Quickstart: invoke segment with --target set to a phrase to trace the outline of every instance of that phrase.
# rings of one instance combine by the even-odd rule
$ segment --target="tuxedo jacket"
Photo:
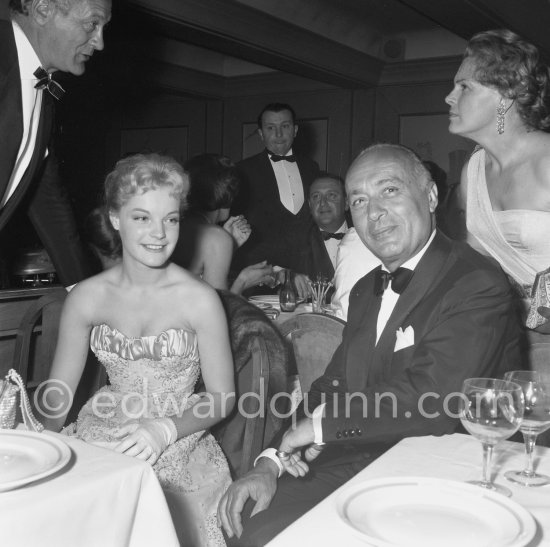
[[[317,163],[302,156],[296,155],[297,162],[304,190],[304,203],[300,211],[295,215],[286,209],[281,202],[275,174],[266,150],[262,152],[240,162],[237,165],[242,176],[242,186],[232,211],[235,214],[244,214],[251,225],[252,231],[250,238],[236,253],[236,263],[241,267],[264,260],[280,266],[296,269],[299,250],[305,247],[309,230],[313,224],[307,201],[310,185],[320,172]]]
[[[59,175],[56,162],[51,153],[44,162],[44,156],[50,142],[53,123],[53,99],[49,93],[44,93],[35,147],[29,165],[15,191],[6,204],[0,211],[0,233],[18,207],[25,207],[36,231],[54,264],[61,282],[66,285],[79,281],[92,274],[80,241],[71,205],[66,193],[60,185]],[[1,11],[0,17],[0,109],[0,200],[4,195],[15,164],[23,132],[21,85],[16,45],[11,22],[6,11]]]
[[[299,255],[298,260],[300,265],[297,267],[297,271],[308,275],[312,280],[319,274],[329,280],[333,279],[335,271],[320,230],[316,224],[310,228],[306,242],[306,246],[298,251]]]
[[[471,377],[501,377],[504,371],[517,368],[520,362],[520,326],[515,312],[512,291],[502,271],[492,259],[484,257],[465,244],[453,241],[438,232],[417,266],[410,283],[401,295],[377,343],[375,342],[378,307],[381,298],[374,295],[375,270],[359,280],[351,292],[348,319],[341,344],[323,375],[313,383],[307,401],[310,412],[326,398],[326,414],[322,421],[323,440],[330,444],[351,444],[366,452],[376,446],[391,446],[404,437],[452,433],[460,423],[456,415],[458,396],[464,380]]]

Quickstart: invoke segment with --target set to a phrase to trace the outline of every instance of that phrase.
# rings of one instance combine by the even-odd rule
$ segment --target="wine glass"
[[[525,401],[525,409],[523,419],[519,428],[523,435],[527,460],[527,467],[523,470],[513,470],[505,473],[505,477],[510,481],[527,486],[539,486],[550,484],[550,476],[535,473],[533,466],[533,452],[538,435],[550,428],[550,383],[544,383],[539,373],[532,371],[521,370],[523,371],[512,371],[505,374],[505,380],[513,381],[522,387]]]
[[[501,441],[510,437],[519,429],[524,410],[524,401],[522,389],[519,385],[511,381],[489,378],[471,378],[463,382],[462,396],[459,401],[459,413],[462,424],[471,435],[481,441],[483,449],[483,471],[481,481],[470,481],[470,482],[492,491],[496,491],[507,496],[511,496],[511,491],[503,486],[494,484],[491,478],[491,461],[494,446]]]

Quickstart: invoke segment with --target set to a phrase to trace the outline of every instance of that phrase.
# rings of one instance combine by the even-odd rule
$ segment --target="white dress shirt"
[[[346,235],[339,243],[337,251],[334,280],[334,285],[335,291],[331,300],[331,307],[337,317],[347,321],[348,306],[350,291],[358,280],[380,264],[380,260],[364,245],[354,227],[348,229]]]
[[[16,22],[12,22],[19,63],[19,68],[21,79],[22,108],[23,120],[23,134],[15,165],[5,193],[1,198],[0,207],[4,206],[17,187],[30,163],[35,146],[42,102],[43,91],[36,90],[34,86],[38,81],[34,73],[41,63],[25,34]]]
[[[281,202],[285,208],[294,214],[298,214],[304,203],[304,193],[303,186],[298,166],[296,162],[280,161],[275,162],[271,160],[271,156],[269,155],[270,160],[276,178]],[[292,149],[291,148],[286,155],[292,155]]]

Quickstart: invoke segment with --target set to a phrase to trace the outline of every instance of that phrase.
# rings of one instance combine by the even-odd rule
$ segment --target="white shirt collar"
[[[435,228],[427,242],[421,250],[415,255],[407,261],[400,266],[414,271],[416,267],[434,238],[436,233]],[[382,270],[388,271],[386,267],[382,263]]]
[[[347,221],[343,221],[345,222],[333,233],[339,233],[346,232],[348,228],[347,223]],[[325,230],[320,227],[319,226],[319,230],[322,232],[328,230]]]
[[[19,68],[21,80],[37,80],[34,73],[41,63],[34,49],[23,31],[16,21],[12,20],[12,24],[13,28],[19,63]]]

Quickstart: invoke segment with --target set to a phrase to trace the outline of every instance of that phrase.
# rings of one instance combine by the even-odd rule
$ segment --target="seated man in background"
[[[437,189],[425,167],[413,151],[398,145],[383,144],[369,147],[358,156],[347,173],[346,187],[353,223],[362,241],[383,264],[362,278],[351,291],[348,321],[343,338],[324,374],[313,383],[291,426],[277,442],[257,459],[256,467],[229,487],[219,504],[218,517],[226,533],[238,545],[262,545],[360,471],[376,457],[407,436],[452,434],[460,423],[457,414],[457,394],[466,378],[480,376],[496,377],[518,365],[520,330],[515,316],[512,291],[501,269],[465,244],[452,241],[436,229]]]
[[[323,173],[311,184],[308,202],[315,225],[310,230],[307,246],[302,255],[300,271],[308,275],[312,280],[320,276],[333,281],[334,291],[329,294],[331,306],[337,316],[346,320],[347,314],[349,292],[355,283],[369,271],[381,263],[363,244],[353,228],[348,229],[346,214],[348,207],[343,180],[335,176]]]
[[[309,189],[308,204],[314,224],[309,231],[307,243],[300,255],[298,270],[313,279],[320,276],[332,281],[334,274],[338,247],[348,227],[345,214],[348,208],[345,195],[344,182],[337,177],[323,172],[314,180]]]

